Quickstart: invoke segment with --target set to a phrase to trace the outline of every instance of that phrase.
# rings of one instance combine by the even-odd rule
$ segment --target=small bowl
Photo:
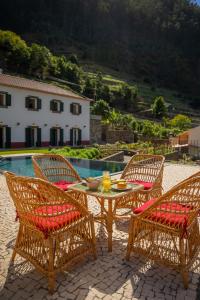
[[[100,184],[100,180],[92,180],[94,181],[86,182],[87,186],[90,190],[95,191],[97,190]]]

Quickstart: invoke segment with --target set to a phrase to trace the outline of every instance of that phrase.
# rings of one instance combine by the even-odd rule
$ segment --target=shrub
[[[173,119],[169,121],[169,125],[174,128],[179,128],[180,130],[184,130],[190,128],[191,124],[191,119],[185,115],[179,114],[177,115],[173,118]]]
[[[158,96],[160,97],[156,97],[153,102],[152,106],[152,110],[155,117],[160,118],[164,117],[166,115],[167,109],[164,99],[162,96]]]

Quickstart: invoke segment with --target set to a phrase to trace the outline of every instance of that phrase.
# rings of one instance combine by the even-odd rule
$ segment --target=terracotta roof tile
[[[15,76],[4,74],[0,74],[0,85],[4,85],[19,88],[37,91],[67,97],[69,97],[82,100],[90,101],[90,99],[82,97],[70,91],[56,86],[52,84],[44,83],[34,80],[27,79],[22,77]]]

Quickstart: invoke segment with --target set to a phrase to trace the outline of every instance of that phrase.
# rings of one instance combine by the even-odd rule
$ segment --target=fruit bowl
[[[88,178],[84,180],[86,180],[87,187],[91,190],[96,191],[98,188],[100,184],[100,180],[98,179],[92,178]]]

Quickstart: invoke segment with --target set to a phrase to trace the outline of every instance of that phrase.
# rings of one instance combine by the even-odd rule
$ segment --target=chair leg
[[[133,218],[131,218],[129,228],[129,234],[127,248],[126,256],[126,260],[129,261],[132,248],[133,241],[134,227],[134,222]]]
[[[55,285],[55,277],[53,276],[49,276],[48,281],[48,289],[50,294],[53,294],[54,293]]]
[[[92,240],[93,246],[93,255],[94,259],[97,259],[96,246],[96,242],[95,231],[94,224],[94,220],[92,219],[90,223],[91,225]]]
[[[12,257],[11,260],[13,263],[15,259],[17,253],[15,249],[16,249],[20,240],[21,236],[21,232],[22,230],[21,225],[20,225],[18,233],[15,244],[13,251]]]
[[[55,242],[53,238],[49,238],[49,266],[48,283],[48,289],[51,295],[52,294],[53,294],[55,287],[55,279],[54,266],[55,250],[54,252],[55,248]]]
[[[188,287],[188,283],[189,281],[188,276],[189,278],[188,274],[188,270],[187,272],[184,268],[183,270],[181,270],[182,279],[183,279],[184,288],[187,289]]]
[[[188,287],[188,272],[186,268],[185,254],[184,251],[184,242],[183,238],[180,238],[180,243],[179,241],[180,245],[180,268],[184,286],[187,290]]]

